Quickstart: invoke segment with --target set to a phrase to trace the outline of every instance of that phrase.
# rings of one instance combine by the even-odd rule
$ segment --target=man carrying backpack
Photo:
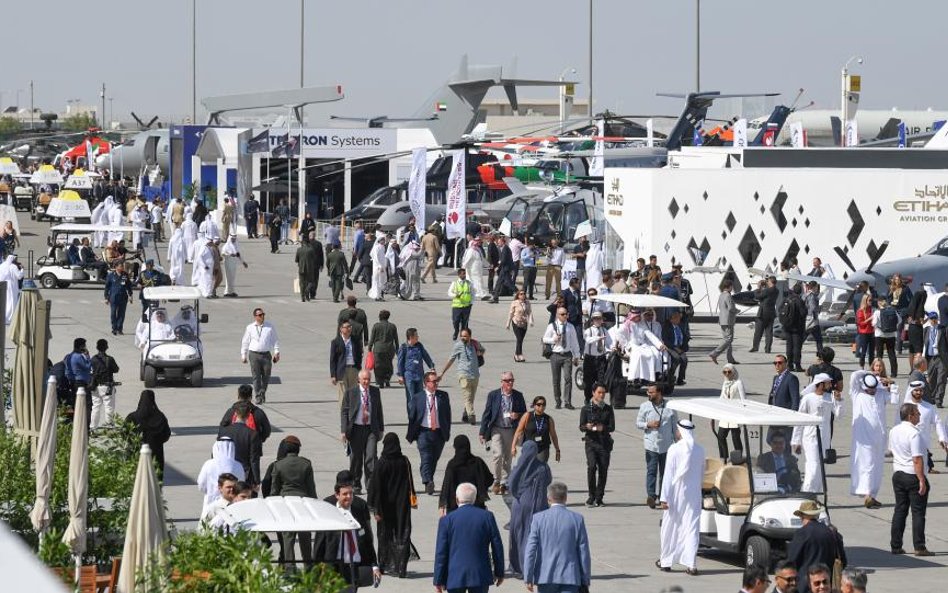
[[[107,354],[109,345],[106,339],[99,339],[96,344],[97,354],[91,358],[92,377],[89,387],[92,400],[90,426],[90,430],[95,429],[107,423],[109,419],[115,412],[115,388],[114,373],[119,372],[119,367],[114,358]]]
[[[269,437],[271,433],[271,425],[267,416],[263,409],[251,403],[251,398],[253,394],[253,389],[251,385],[247,384],[239,385],[238,392],[238,399],[224,414],[220,423],[222,428],[233,424],[236,419],[235,407],[241,402],[246,402],[249,408],[250,412],[247,417],[245,423],[247,427],[256,432],[262,449],[262,445]]]
[[[801,298],[802,286],[798,283],[789,291],[781,306],[778,316],[783,330],[786,343],[786,353],[788,369],[794,372],[804,372],[801,363],[801,353],[806,324],[807,313],[805,305]]]
[[[873,321],[876,349],[876,358],[882,358],[884,349],[888,352],[890,377],[894,378],[898,376],[897,359],[895,350],[896,342],[896,335],[901,325],[901,318],[895,308],[881,297],[878,301],[879,307],[873,312]]]

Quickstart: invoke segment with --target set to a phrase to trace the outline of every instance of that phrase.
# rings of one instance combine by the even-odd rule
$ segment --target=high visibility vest
[[[452,300],[452,308],[458,308],[470,306],[472,301],[471,286],[470,281],[464,281],[456,280],[453,286],[455,294]]]

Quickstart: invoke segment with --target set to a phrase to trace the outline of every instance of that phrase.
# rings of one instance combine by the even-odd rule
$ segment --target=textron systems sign
[[[269,156],[275,158],[295,157],[314,158],[359,158],[395,152],[397,145],[397,131],[393,129],[338,129],[334,128],[316,129],[290,129],[289,134],[285,128],[271,128],[267,129],[255,129],[249,145],[249,151],[260,156]]]

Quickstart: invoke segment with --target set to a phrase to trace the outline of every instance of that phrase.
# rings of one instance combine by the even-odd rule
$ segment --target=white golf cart
[[[112,233],[127,233],[136,232],[149,233],[153,231],[126,226],[117,226],[69,223],[50,227],[47,242],[49,249],[48,254],[39,258],[36,263],[37,267],[35,276],[42,288],[48,289],[57,288],[65,288],[74,283],[81,284],[85,283],[104,284],[109,270],[102,257],[95,265],[69,265],[68,249],[74,239],[88,238],[91,244],[96,232]],[[154,241],[148,241],[155,253],[147,258],[155,259],[160,265],[160,256]],[[159,264],[156,268],[161,269]]]
[[[202,296],[199,288],[188,286],[159,286],[144,288],[144,298],[160,305],[149,312],[149,320],[141,322],[136,334],[136,341],[141,348],[140,378],[147,389],[155,387],[159,379],[170,380],[188,380],[193,387],[201,387],[203,383],[203,347],[200,336],[200,325],[208,321],[208,314],[200,314],[199,303]],[[182,306],[172,317],[163,305],[183,301],[192,302]]]
[[[817,500],[823,507],[819,521],[828,522],[825,470],[821,453],[820,465],[822,492],[800,492],[799,476],[786,472],[779,478],[768,462],[771,446],[766,442],[778,429],[784,433],[785,457],[791,455],[790,444],[792,428],[799,426],[816,426],[819,441],[821,417],[751,401],[737,401],[706,398],[667,399],[670,408],[676,411],[681,418],[690,417],[701,429],[696,417],[702,417],[718,423],[725,422],[739,425],[746,451],[733,451],[727,464],[709,452],[707,456],[702,493],[703,498],[700,528],[700,543],[703,547],[712,548],[743,555],[747,566],[756,564],[770,570],[778,560],[785,557],[787,545],[801,525],[801,520],[793,514],[804,500]],[[803,469],[803,459],[798,459],[797,467]],[[752,456],[750,464],[747,458],[748,450]],[[765,472],[761,466],[767,466],[771,471]]]

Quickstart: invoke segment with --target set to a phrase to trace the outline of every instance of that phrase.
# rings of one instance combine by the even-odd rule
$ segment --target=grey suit
[[[737,307],[732,298],[730,291],[725,290],[720,293],[718,302],[719,318],[719,323],[721,327],[723,340],[715,349],[710,352],[709,356],[715,359],[723,353],[726,353],[727,362],[734,362],[732,351],[732,345],[737,315]]]
[[[583,517],[560,504],[555,504],[547,510],[537,513],[533,517],[524,555],[524,583],[539,585],[540,592],[555,591],[571,591],[582,585],[588,586],[590,582],[591,562],[588,537]]]

